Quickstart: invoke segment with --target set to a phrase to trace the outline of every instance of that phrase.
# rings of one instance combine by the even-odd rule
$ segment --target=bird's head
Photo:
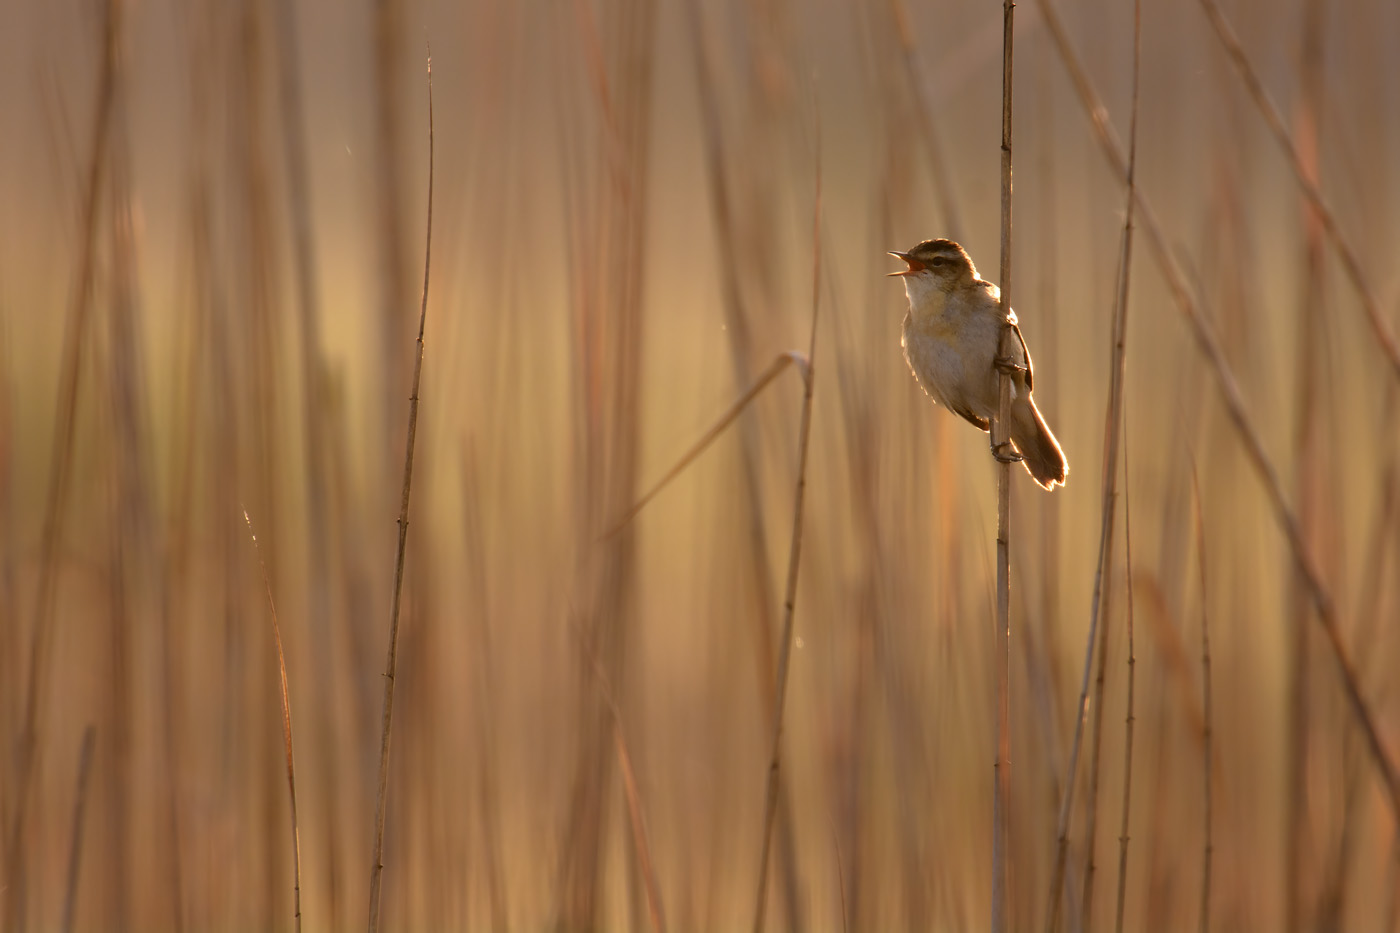
[[[922,242],[907,252],[890,251],[890,255],[903,259],[909,268],[888,275],[906,277],[906,286],[910,291],[934,288],[947,291],[970,284],[978,278],[976,269],[967,253],[958,243],[947,239],[935,239]]]

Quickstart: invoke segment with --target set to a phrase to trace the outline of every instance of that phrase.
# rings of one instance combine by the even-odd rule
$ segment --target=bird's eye
[[[937,266],[944,266],[950,263],[949,259],[945,257],[935,257],[930,260],[930,265]]]

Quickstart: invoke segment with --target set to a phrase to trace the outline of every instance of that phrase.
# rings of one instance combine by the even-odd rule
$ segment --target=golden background
[[[368,902],[383,676],[428,201],[427,43],[432,47],[435,141],[432,258],[386,824],[383,920],[387,929],[654,929],[643,877],[651,867],[668,929],[739,930],[753,914],[778,636],[793,506],[800,380],[788,372],[619,536],[602,535],[779,353],[808,346],[818,145],[823,203],[814,418],[768,922],[771,929],[960,930],[987,924],[990,888],[995,482],[985,438],[921,395],[898,349],[905,298],[886,250],[953,235],[990,279],[998,278],[1001,5],[904,0],[420,3],[9,0],[0,9],[0,785],[5,929],[280,930],[293,926],[293,849],[269,591],[284,639],[294,734],[304,924],[315,931],[363,927]],[[1281,530],[1206,363],[1139,228],[1128,309],[1125,432],[1104,623],[1108,629],[1100,754],[1080,759],[1061,929],[1106,928],[1116,917],[1131,617],[1135,713],[1125,928],[1196,930],[1206,863],[1204,729],[1211,723],[1211,920],[1218,930],[1396,929],[1397,820],[1349,708]],[[1335,604],[1339,629],[1392,760],[1400,755],[1400,541],[1397,379],[1285,157],[1197,2],[1143,2],[1137,179],[1223,351]],[[1069,487],[1046,495],[1018,468],[1012,478],[1012,929],[1043,922],[1094,591],[1113,318],[1126,190],[1102,156],[1037,1],[1017,11],[1013,299],[1036,364],[1036,397],[1071,460]],[[1388,0],[1231,0],[1224,9],[1352,247],[1392,332],[1400,314],[1400,6]],[[1133,5],[1061,2],[1064,29],[1124,141],[1132,109]],[[1214,700],[1206,720],[1200,633],[1208,620]]]

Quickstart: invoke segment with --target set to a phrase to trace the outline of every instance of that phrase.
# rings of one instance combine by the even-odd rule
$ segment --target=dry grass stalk
[[[1179,309],[1186,317],[1196,342],[1212,372],[1230,420],[1260,480],[1317,615],[1338,668],[1347,700],[1366,738],[1368,750],[1382,777],[1392,815],[1400,819],[1400,777],[1383,742],[1374,716],[1360,686],[1355,667],[1342,640],[1334,601],[1303,535],[1295,513],[1285,497],[1279,475],[1264,448],[1262,437],[1246,408],[1243,396],[1211,323],[1202,312],[1177,259],[1172,255],[1157,215],[1140,187],[1134,195],[1154,256]],[[1072,47],[1050,0],[1037,0],[1047,27],[1094,129],[1097,142],[1119,178],[1127,177],[1127,160],[1107,114]]]
[[[1125,560],[1127,668],[1124,763],[1123,786],[1119,838],[1119,857],[1115,922],[1115,933],[1122,933],[1124,928],[1127,882],[1135,723],[1135,683],[1134,602],[1131,526],[1131,507],[1127,434],[1124,427],[1123,447],[1124,469]]]
[[[75,916],[79,874],[81,865],[87,803],[95,738],[95,727],[89,724],[84,732],[81,746],[77,785],[74,806],[66,888],[61,929],[66,933],[72,930]]]
[[[994,766],[991,908],[992,933],[1003,933],[1009,927],[1009,885],[1011,784],[1010,779],[1010,662],[1011,644],[1010,621],[1010,459],[997,458],[998,520],[996,550],[997,578],[996,615],[996,752]],[[1012,187],[1014,2],[1003,0],[1001,182],[1000,302],[1005,321],[999,340],[998,357],[1011,359],[1013,341],[1011,290]],[[999,408],[991,429],[993,448],[998,451],[1008,442],[1011,407],[1011,374],[1004,369],[999,375]]]
[[[279,694],[282,714],[282,726],[288,781],[294,864],[294,929],[299,933],[302,928],[301,893],[302,883],[300,838],[297,805],[291,714],[286,661],[271,583],[248,512],[244,509],[243,514],[257,556],[271,616],[279,670],[280,686]]]
[[[379,929],[383,867],[382,863],[389,761],[402,589],[403,584],[421,375],[424,352],[424,337],[431,258],[434,163],[431,53],[429,49],[427,56],[428,139],[428,192],[423,283],[409,411],[398,530],[398,536],[385,676],[370,892],[368,930],[373,933]]]
[[[1094,708],[1094,721],[1086,834],[1086,866],[1080,907],[1086,927],[1091,927],[1093,918],[1093,884],[1097,873],[1095,861],[1102,735],[1109,640],[1112,616],[1113,542],[1118,496],[1117,460],[1125,425],[1126,338],[1132,262],[1134,203],[1139,102],[1140,1],[1135,3],[1132,92],[1126,201],[1113,328],[1113,346],[1110,356],[1110,396],[1106,419],[1106,443],[1102,506],[1104,518],[1101,528],[1100,559],[1095,585],[1095,604],[1099,602],[1098,585],[1102,581],[1103,624],[1100,633]],[[1118,901],[1121,905],[1125,878],[1120,869]],[[1123,819],[1124,828],[1128,817],[1126,801],[1130,793],[1125,785]],[[1066,786],[1073,786],[1074,775],[1070,775]],[[1120,860],[1126,857],[1120,842]]]
[[[814,139],[816,154],[813,224],[812,306],[808,350],[801,367],[804,389],[798,436],[798,463],[794,491],[793,521],[783,607],[783,621],[775,689],[775,706],[772,719],[769,766],[767,773],[762,838],[753,924],[754,933],[762,933],[765,919],[767,870],[774,821],[778,802],[782,738],[786,695],[794,633],[794,616],[799,566],[802,547],[804,505],[814,386],[814,358],[820,301],[822,240],[821,236],[822,200],[821,136],[819,121]]]
[[[1137,137],[1139,106],[1141,44],[1141,0],[1134,1],[1132,105],[1129,139],[1128,189],[1123,234],[1123,249],[1115,323],[1116,340],[1114,376],[1117,410],[1114,415],[1115,442],[1120,432],[1124,464],[1125,564],[1127,606],[1126,611],[1127,671],[1123,783],[1119,835],[1119,857],[1115,914],[1115,933],[1123,933],[1126,901],[1135,719],[1135,668],[1133,574],[1131,538],[1128,452],[1126,422],[1123,412],[1126,369],[1125,342],[1134,227]],[[1093,907],[1086,895],[1085,912]]]

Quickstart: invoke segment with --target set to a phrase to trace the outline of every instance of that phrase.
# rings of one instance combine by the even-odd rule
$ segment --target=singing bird
[[[1048,490],[1065,483],[1069,467],[1061,447],[1032,398],[1033,367],[1013,310],[1002,314],[999,287],[981,278],[966,251],[953,240],[937,239],[922,242],[907,252],[889,251],[907,264],[908,269],[889,274],[903,277],[909,307],[902,324],[903,353],[917,381],[928,395],[985,432],[998,411],[1000,372],[1009,372],[1012,380],[1009,436],[1021,460],[1035,481]],[[1002,329],[1009,318],[1014,338],[1009,359],[998,357]],[[1003,458],[994,445],[992,454]]]

